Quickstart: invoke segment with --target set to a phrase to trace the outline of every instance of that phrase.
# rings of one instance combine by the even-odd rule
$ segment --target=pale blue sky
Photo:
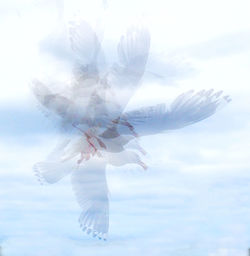
[[[55,68],[62,56],[56,52],[53,60],[38,52],[42,39],[52,32],[55,13],[51,1],[33,0],[2,0],[0,4],[0,21],[1,34],[0,51],[1,85],[0,106],[1,123],[0,130],[1,137],[0,148],[1,158],[0,169],[0,241],[5,256],[30,255],[71,256],[86,255],[109,255],[229,256],[242,256],[247,254],[247,249],[250,245],[250,198],[250,162],[249,158],[250,138],[249,104],[250,90],[250,33],[249,2],[244,0],[220,1],[206,1],[190,0],[166,1],[161,0],[153,1],[109,1],[104,42],[108,56],[114,56],[113,48],[124,29],[139,16],[147,22],[152,36],[152,46],[147,70],[163,75],[162,79],[153,79],[150,73],[146,75],[142,85],[128,107],[158,103],[169,102],[181,92],[191,89],[198,90],[212,88],[225,91],[233,100],[230,104],[210,118],[197,124],[180,130],[141,139],[141,143],[149,154],[145,160],[149,166],[147,173],[133,165],[120,168],[109,168],[108,175],[110,194],[110,224],[109,241],[100,242],[82,233],[77,222],[80,210],[76,202],[68,178],[52,186],[41,187],[33,174],[32,168],[33,164],[44,159],[56,143],[57,138],[55,124],[49,122],[37,108],[29,88],[29,80],[35,76],[41,76],[45,73],[56,74]],[[100,15],[101,1],[75,1],[65,1],[65,15],[68,17],[77,10],[91,21]],[[58,73],[60,79],[67,78],[67,72]],[[64,63],[61,67],[67,71],[68,65]]]

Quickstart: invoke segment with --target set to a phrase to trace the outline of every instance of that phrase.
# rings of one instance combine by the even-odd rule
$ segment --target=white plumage
[[[33,80],[33,92],[40,104],[61,122],[61,126],[71,130],[66,139],[61,142],[45,161],[35,165],[34,169],[41,183],[55,183],[67,175],[71,175],[72,185],[77,200],[82,210],[79,220],[81,227],[86,233],[103,239],[107,238],[109,223],[109,207],[108,192],[105,169],[107,164],[118,166],[134,163],[146,169],[146,165],[136,151],[145,154],[145,150],[141,148],[137,140],[137,136],[144,136],[163,132],[168,130],[181,128],[207,118],[215,113],[221,106],[230,101],[228,97],[222,96],[222,92],[215,92],[211,90],[204,90],[197,93],[190,91],[182,94],[175,99],[168,110],[164,103],[149,107],[142,108],[124,113],[124,109],[137,88],[144,73],[149,52],[150,42],[150,35],[147,29],[141,26],[129,28],[126,34],[121,37],[117,48],[118,62],[109,67],[105,73],[100,71],[98,65],[99,57],[103,56],[101,44],[95,32],[87,22],[82,20],[70,22],[69,37],[73,54],[75,58],[75,66],[73,70],[73,78],[67,93],[61,94],[55,92],[48,86],[37,80]]]

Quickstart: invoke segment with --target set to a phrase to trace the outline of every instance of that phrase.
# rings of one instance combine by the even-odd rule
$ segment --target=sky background
[[[45,118],[39,110],[30,90],[30,80],[35,77],[52,76],[61,81],[69,78],[71,60],[62,42],[48,45],[57,26],[58,13],[55,2],[46,0],[0,0],[0,88],[0,121],[0,241],[4,256],[30,255],[35,256],[121,255],[214,256],[245,256],[250,245],[250,160],[249,156],[250,142],[250,75],[250,31],[249,0],[216,0],[192,0],[188,1],[148,0],[110,0],[104,14],[102,8],[102,1],[89,1],[65,0],[64,15],[68,20],[76,13],[94,24],[98,18],[105,28],[103,43],[108,61],[112,62],[115,55],[114,49],[121,35],[129,25],[143,20],[151,32],[151,47],[147,70],[140,88],[131,100],[127,109],[164,102],[168,104],[180,93],[192,89],[198,90],[211,88],[224,91],[233,101],[211,117],[201,122],[182,129],[139,139],[148,154],[144,159],[150,168],[145,172],[136,166],[130,165],[119,168],[109,167],[107,172],[110,195],[110,229],[108,242],[98,241],[82,233],[77,222],[80,212],[71,189],[69,177],[52,186],[40,186],[33,173],[32,166],[45,158],[55,145],[58,135],[54,124]]]

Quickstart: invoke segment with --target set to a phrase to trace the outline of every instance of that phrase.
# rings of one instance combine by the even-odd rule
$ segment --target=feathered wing
[[[100,239],[106,239],[108,231],[109,225],[109,207],[108,190],[107,185],[105,168],[106,164],[103,162],[94,159],[89,161],[83,166],[79,166],[79,168],[72,173],[72,185],[78,202],[82,210],[79,220],[80,225],[83,231],[86,231],[87,234],[91,234],[95,237],[96,236]]]
[[[90,65],[91,63],[96,64],[96,61],[101,47],[100,43],[96,34],[89,24],[85,21],[82,19],[78,20],[75,20],[70,22],[69,33],[71,45],[72,49],[75,54],[77,61],[83,65]]]
[[[65,117],[66,114],[68,110],[71,106],[72,105],[72,101],[68,98],[64,96],[57,93],[52,92],[47,86],[38,80],[33,80],[32,83],[32,91],[36,98],[43,107],[48,111],[61,117]]]
[[[79,96],[79,93],[84,96],[88,96],[92,93],[93,85],[95,88],[96,82],[97,84],[99,74],[97,61],[101,50],[101,45],[97,36],[95,32],[87,22],[81,19],[79,21],[75,20],[70,22],[69,35],[71,47],[75,55],[75,66],[73,71],[75,83],[72,89],[74,95]]]
[[[140,136],[154,134],[163,132],[167,130],[178,129],[195,123],[207,118],[215,113],[219,109],[224,105],[230,102],[230,97],[222,95],[222,91],[216,92],[212,90],[204,90],[194,94],[194,91],[189,91],[178,96],[173,102],[167,111],[165,104],[160,104],[155,106],[142,108],[132,111],[124,113],[123,118],[129,122],[135,129],[135,130]],[[124,127],[120,126],[118,131],[122,134],[128,132]]]
[[[101,53],[102,53],[101,44],[98,37],[96,33],[86,21],[81,19],[70,23],[70,30],[69,30],[72,49],[75,54],[76,60],[75,65],[73,71],[73,81],[71,89],[72,94],[72,98],[78,107],[78,115],[82,117],[78,123],[82,123],[87,122],[92,125],[95,124],[94,120],[101,117],[105,117],[106,112],[105,107],[105,92],[102,87],[100,81],[100,58],[104,59]]]
[[[141,28],[137,27],[132,27],[127,30],[126,36],[122,36],[118,45],[117,52],[118,50],[118,57],[120,62],[120,66],[118,66],[117,75],[124,76],[131,82],[136,83],[141,77],[143,75],[148,57],[150,45],[150,36],[148,30],[142,27]]]
[[[64,177],[71,173],[75,167],[71,164],[63,162],[47,161],[43,162],[40,162],[35,164],[33,168],[35,175],[40,183],[42,185],[47,184],[51,184],[55,183],[59,181]]]
[[[112,68],[110,73],[107,76],[107,83],[109,87],[113,94],[110,100],[115,101],[119,106],[120,115],[124,109],[130,99],[135,92],[144,73],[149,53],[150,43],[150,35],[147,29],[143,27],[132,27],[127,30],[126,35],[122,36],[118,45],[117,50],[118,57],[119,63],[115,63]]]
[[[119,118],[129,100],[134,93],[144,72],[148,56],[150,43],[150,36],[148,31],[142,27],[132,27],[127,31],[126,35],[121,37],[117,49],[119,64],[114,64],[110,71],[102,78],[98,69],[98,60],[101,50],[101,46],[96,34],[87,22],[80,20],[81,21],[71,23],[70,36],[72,48],[76,55],[76,63],[74,73],[74,83],[72,87],[72,94],[81,102],[85,101],[87,103],[80,108],[86,109],[89,122],[94,124],[98,123],[102,126],[106,126],[114,120]]]
[[[63,95],[53,92],[49,87],[37,80],[32,81],[32,89],[34,94],[43,107],[45,107],[46,114],[52,113],[65,119],[71,119],[73,118],[81,120],[84,115],[91,96],[96,89],[99,76],[97,64],[97,60],[101,47],[98,39],[95,33],[88,23],[83,20],[75,20],[70,23],[69,33],[69,37],[73,54],[74,52],[75,65],[73,70],[74,78],[71,84],[70,93],[67,93],[67,97]]]
[[[65,150],[68,145],[69,145],[71,140],[69,138],[61,140],[60,141],[53,151],[50,153],[45,161],[37,163],[33,166],[33,169],[38,180],[42,185],[48,183],[48,184],[52,184],[57,182],[69,174],[76,168],[76,164],[72,161],[62,161],[62,158],[65,154]]]

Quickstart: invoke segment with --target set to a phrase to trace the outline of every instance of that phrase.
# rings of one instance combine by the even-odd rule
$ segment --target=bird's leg
[[[79,163],[79,166],[84,159],[84,154],[85,153],[81,152],[81,157],[77,162],[78,165]]]
[[[98,143],[101,148],[107,149],[106,145],[103,143],[103,141],[94,134],[92,129],[89,129],[87,133],[87,135],[89,139],[90,140],[91,140],[95,139]],[[95,131],[96,131],[93,127],[95,133]],[[97,149],[95,146],[96,150],[97,152]]]
[[[147,153],[138,143],[138,148],[140,152],[144,155],[147,155]]]
[[[91,141],[91,139],[95,138],[101,147],[106,149],[106,145],[98,138],[92,133],[91,129],[90,129],[86,132],[81,129],[75,124],[73,122],[72,126],[81,131],[85,136],[88,144],[89,144],[90,148],[89,152],[86,157],[86,160],[89,160],[90,156],[91,153],[93,157],[96,153],[98,157],[102,157],[101,153],[100,153],[96,147]],[[78,160],[80,164],[83,161],[84,157],[83,158],[83,159]],[[91,152],[91,149],[92,147],[93,151],[94,152]]]
[[[90,158],[90,153],[87,153],[86,156],[86,160],[87,162]]]
[[[102,140],[95,136],[94,138],[97,140],[99,144],[102,148],[107,149],[106,145],[102,142]]]
[[[135,137],[139,137],[139,135],[135,132],[134,128],[128,121],[124,120],[120,120],[120,118],[118,118],[112,121],[114,124],[119,124],[119,123],[125,126],[127,126]]]
[[[129,128],[132,133],[135,137],[139,137],[139,135],[134,131],[134,127],[127,121],[123,121],[123,124]]]
[[[145,170],[149,169],[148,168],[148,167],[144,162],[140,161],[139,160],[139,165]]]
[[[97,149],[93,143],[91,143],[90,138],[91,140],[91,136],[87,133],[89,132],[86,132],[81,129],[75,124],[74,123],[71,125],[80,131],[85,135],[87,141],[91,148],[92,147],[94,149],[94,153],[92,153],[94,156],[95,152],[97,152]],[[91,153],[91,150],[90,151]]]
[[[92,153],[93,156],[96,155],[99,157],[103,157],[102,156],[100,152],[96,147],[94,148],[92,147],[91,149],[91,145],[89,149],[90,155]],[[94,140],[92,139],[96,137],[92,137],[91,139],[90,137],[90,140]],[[92,148],[93,152],[91,152],[91,150]]]
[[[104,144],[102,140],[97,137],[93,132],[94,129],[94,132],[96,132],[96,129],[94,128],[92,129],[89,129],[88,134],[89,136],[95,139],[96,139],[97,143],[98,141],[99,146],[105,149],[107,149],[106,145]]]
[[[84,133],[86,137],[86,139],[90,147],[92,147],[94,150],[94,154],[97,150],[97,149],[94,144],[90,141],[91,137],[87,132],[84,132]]]

